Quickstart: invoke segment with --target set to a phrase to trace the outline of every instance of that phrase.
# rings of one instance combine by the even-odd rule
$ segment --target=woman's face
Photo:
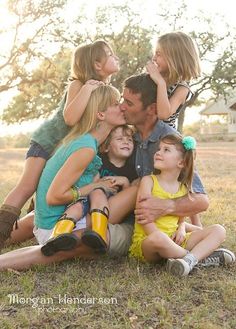
[[[126,124],[125,116],[124,115],[124,111],[120,108],[120,104],[119,100],[117,100],[113,103],[115,104],[110,105],[104,113],[105,115],[105,119],[106,123],[110,125],[115,127],[116,126]]]

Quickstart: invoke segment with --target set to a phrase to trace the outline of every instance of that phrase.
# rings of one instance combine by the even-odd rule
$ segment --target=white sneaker
[[[199,262],[197,265],[199,267],[218,266],[222,265],[222,266],[235,262],[235,254],[229,250],[228,249],[220,248],[218,249],[217,249],[211,254],[207,257]]]
[[[176,276],[182,277],[183,276],[187,276],[191,270],[191,268],[189,264],[183,259],[175,259],[171,258],[167,260],[167,271],[172,274]]]

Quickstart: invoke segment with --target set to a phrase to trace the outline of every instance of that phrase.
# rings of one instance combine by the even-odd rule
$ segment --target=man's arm
[[[144,224],[152,222],[157,218],[161,216],[168,215],[166,214],[175,215],[181,217],[191,216],[204,211],[208,208],[209,204],[208,198],[206,194],[198,193],[190,193],[185,196],[180,198],[163,200],[156,197],[150,196],[143,196],[136,208],[135,211],[136,220],[141,224]]]

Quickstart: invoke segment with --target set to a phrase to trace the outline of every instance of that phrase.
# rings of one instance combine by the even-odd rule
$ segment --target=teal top
[[[98,146],[96,140],[90,133],[80,136],[66,145],[62,145],[55,153],[47,162],[41,176],[36,193],[35,221],[35,226],[39,228],[46,229],[50,229],[54,227],[57,221],[65,211],[67,205],[57,205],[49,206],[46,201],[46,195],[49,188],[53,180],[57,173],[67,160],[72,154],[80,149],[87,148],[91,148],[95,151],[96,155],[83,173],[81,177],[76,181],[74,185],[81,187],[88,184],[92,182],[94,177],[97,173],[102,164],[101,158],[97,155]]]
[[[66,100],[67,93],[65,93],[64,96],[58,106],[54,115],[49,119],[44,122],[40,126],[33,134],[31,140],[36,142],[42,146],[44,150],[48,152],[49,156],[52,153],[60,141],[67,135],[71,128],[70,126],[66,125],[65,120],[64,122],[63,112]]]

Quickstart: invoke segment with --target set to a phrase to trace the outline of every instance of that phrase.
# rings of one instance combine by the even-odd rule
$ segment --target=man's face
[[[146,112],[143,108],[143,104],[141,100],[140,99],[141,95],[139,93],[137,94],[132,93],[130,89],[126,88],[124,88],[123,95],[123,101],[122,101],[120,106],[121,108],[124,112],[125,117],[128,124],[137,125],[143,124],[146,120],[147,113]]]

